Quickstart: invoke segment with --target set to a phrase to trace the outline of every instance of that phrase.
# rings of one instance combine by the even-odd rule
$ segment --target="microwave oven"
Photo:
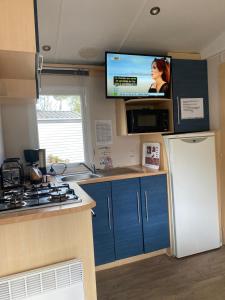
[[[169,114],[168,110],[164,109],[135,109],[133,110],[127,110],[127,123],[128,133],[136,133],[155,132],[165,132],[169,130]]]

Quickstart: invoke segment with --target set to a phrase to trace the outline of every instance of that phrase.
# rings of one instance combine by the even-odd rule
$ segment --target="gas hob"
[[[61,205],[68,204],[78,203],[82,202],[81,198],[76,195],[74,190],[70,188],[69,184],[52,184],[31,185],[33,186],[25,185],[13,189],[1,191],[0,200],[0,214],[31,209]]]

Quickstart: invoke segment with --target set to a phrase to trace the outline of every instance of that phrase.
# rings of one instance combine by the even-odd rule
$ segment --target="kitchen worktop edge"
[[[103,175],[102,177],[92,178],[79,181],[76,182],[80,185],[83,185],[93,183],[98,183],[102,182],[118,180],[135,178],[142,177],[151,176],[155,176],[163,174],[167,174],[169,172],[166,170],[156,170],[156,171],[141,167],[139,171],[137,166],[136,168],[137,170],[137,172],[133,173],[135,172],[125,174],[113,175],[109,176],[105,176]],[[136,167],[132,168],[135,169],[135,168]]]

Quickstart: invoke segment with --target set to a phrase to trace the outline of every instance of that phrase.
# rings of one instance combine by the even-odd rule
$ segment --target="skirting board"
[[[167,249],[163,249],[149,253],[143,254],[136,256],[130,257],[125,259],[117,260],[113,262],[102,265],[100,265],[95,268],[96,272],[105,270],[117,267],[131,263],[132,263],[146,259],[157,256],[161,255],[166,254],[170,256],[170,250],[169,248]]]

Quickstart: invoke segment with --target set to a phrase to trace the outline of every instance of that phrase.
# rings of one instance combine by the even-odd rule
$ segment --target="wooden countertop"
[[[129,168],[131,171],[131,173],[120,174],[116,174],[116,169],[120,170],[119,169],[121,168],[116,168],[112,169],[115,170],[115,175],[109,175],[107,173],[107,171],[106,171],[102,173],[103,175],[102,177],[92,178],[79,181],[76,182],[80,185],[82,185],[92,183],[104,182],[109,181],[119,180],[126,179],[141,177],[150,176],[154,176],[162,174],[166,174],[169,172],[166,170],[154,170],[141,166],[137,165],[137,166],[126,167]],[[110,174],[110,170],[109,169],[109,174]]]
[[[68,204],[60,205],[49,207],[45,207],[13,212],[2,214],[0,214],[0,225],[22,222],[31,220],[51,217],[74,213],[86,210],[93,208],[96,204],[94,200],[79,186],[84,184],[101,182],[117,180],[133,178],[148,176],[153,176],[163,174],[167,174],[167,170],[161,170],[157,171],[151,170],[145,167],[139,166],[128,167],[131,169],[131,173],[121,174],[116,174],[117,168],[112,170],[115,171],[115,175],[107,175],[107,171],[105,171],[103,177],[95,178],[88,179],[76,182],[74,181],[69,182],[71,188],[74,189],[76,194],[82,199],[82,203]],[[113,172],[110,169],[108,173]]]

